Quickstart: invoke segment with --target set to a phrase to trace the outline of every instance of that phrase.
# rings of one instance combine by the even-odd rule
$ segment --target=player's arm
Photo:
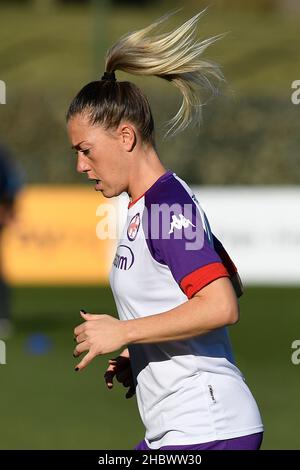
[[[89,351],[78,365],[75,370],[83,369],[94,357],[115,351],[128,344],[156,343],[168,341],[181,340],[205,334],[212,330],[236,323],[239,317],[239,309],[236,295],[228,277],[220,277],[204,287],[186,302],[168,311],[147,317],[123,321],[118,320],[108,315],[97,315],[81,313],[82,318],[87,321],[75,328],[74,332],[78,344],[75,349],[73,356],[77,357],[86,351]]]
[[[152,343],[177,340],[181,340],[205,334],[214,329],[233,324],[237,322],[239,318],[239,309],[237,299],[231,283],[228,278],[223,277],[214,281],[202,289],[186,302],[171,310],[160,314],[137,319],[124,322],[124,328],[127,340],[127,344],[133,343]]]
[[[186,209],[185,216],[191,223],[183,226],[180,237],[166,236],[170,233],[168,224],[163,224],[162,228],[164,231],[158,239],[146,237],[149,252],[155,260],[168,266],[175,280],[188,299],[187,301],[172,309],[158,314],[154,311],[152,316],[143,317],[143,311],[140,318],[123,321],[118,320],[108,315],[81,315],[87,321],[75,329],[78,344],[74,353],[78,357],[82,352],[89,351],[78,365],[78,369],[84,368],[96,355],[109,353],[117,350],[128,344],[153,343],[186,339],[205,334],[212,330],[237,322],[239,315],[238,301],[228,272],[221,259],[211,244],[208,235],[202,225],[202,220],[196,207],[192,204],[187,193],[177,188],[181,205],[177,210],[178,216],[182,215],[181,210]]]

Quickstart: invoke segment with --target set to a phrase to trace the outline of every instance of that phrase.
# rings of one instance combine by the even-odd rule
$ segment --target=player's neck
[[[134,165],[133,165],[129,180],[128,193],[132,201],[134,201],[142,196],[167,170],[166,169],[161,162],[155,150],[152,148],[137,158]]]

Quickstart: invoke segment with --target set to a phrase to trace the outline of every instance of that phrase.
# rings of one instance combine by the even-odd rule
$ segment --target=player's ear
[[[122,146],[127,152],[131,152],[135,147],[137,140],[136,130],[134,126],[128,123],[121,123],[120,127],[119,128],[119,134]]]

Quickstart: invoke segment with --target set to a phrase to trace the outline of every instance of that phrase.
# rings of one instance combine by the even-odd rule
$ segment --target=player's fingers
[[[127,392],[125,396],[126,398],[127,399],[128,399],[135,395],[135,387],[133,386],[131,386]]]
[[[85,320],[88,321],[93,320],[97,320],[103,316],[104,315],[94,314],[88,313],[81,309],[80,312],[81,317]]]
[[[77,357],[81,355],[84,351],[88,351],[90,347],[89,343],[87,341],[83,341],[85,342],[78,343],[73,352],[73,357]]]
[[[116,365],[117,362],[116,359],[110,359],[109,358],[108,363],[112,365]]]
[[[89,320],[91,316],[91,315],[83,310],[80,310],[80,314],[83,319],[85,320]]]
[[[113,387],[113,379],[115,374],[113,374],[115,373],[111,371],[109,372],[105,372],[104,377],[106,384],[106,385],[108,389],[112,389]]]
[[[117,369],[120,371],[129,367],[130,367],[130,360],[127,358],[123,356],[118,356],[116,359]]]
[[[122,383],[128,378],[130,378],[131,374],[131,369],[129,368],[124,369],[120,370],[117,367],[116,369],[116,378],[118,382]]]
[[[77,344],[78,343],[84,342],[87,339],[86,334],[82,333],[78,335],[75,340],[76,340]]]
[[[120,367],[126,366],[127,368],[130,364],[130,361],[128,357],[120,355],[115,358],[111,359],[110,358],[108,362],[111,363],[116,364]]]
[[[75,367],[75,371],[80,371],[84,369],[94,358],[95,357],[94,353],[90,352],[88,353],[87,353],[79,364]]]
[[[127,388],[131,386],[133,386],[133,379],[132,381],[131,377],[126,378],[123,382],[123,386]]]
[[[109,389],[113,388],[113,379],[115,375],[116,371],[114,366],[110,365],[107,369],[104,375],[104,377],[106,384]]]
[[[84,332],[84,330],[86,326],[86,322],[84,323],[82,323],[76,327],[75,328],[73,332],[74,336],[76,337]]]

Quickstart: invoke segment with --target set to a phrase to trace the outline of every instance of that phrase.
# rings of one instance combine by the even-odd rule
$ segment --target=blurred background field
[[[109,356],[101,357],[79,374],[74,371],[75,360],[72,356],[74,345],[72,334],[74,326],[80,322],[79,307],[95,312],[112,313],[116,311],[110,291],[105,288],[74,288],[61,286],[56,288],[14,288],[14,296],[16,333],[7,343],[7,365],[1,367],[1,398],[0,405],[1,427],[0,449],[94,449],[131,449],[143,436],[143,427],[138,416],[135,399],[126,400],[124,394],[125,389],[119,385],[109,392],[105,386],[103,376]],[[252,287],[246,289],[246,293],[241,302],[241,322],[230,329],[237,363],[245,375],[262,411],[265,425],[264,449],[299,449],[298,419],[299,373],[296,366],[291,363],[291,344],[300,326],[299,308],[300,290],[293,288],[270,288]],[[46,335],[43,355],[40,343],[33,355],[27,340],[38,332]],[[47,339],[50,343],[50,349],[47,353]]]
[[[181,11],[168,20],[166,28],[174,27],[208,5],[208,10],[199,24],[199,38],[229,32],[225,38],[214,45],[206,56],[221,64],[228,84],[221,92],[222,96],[210,101],[203,111],[204,122],[199,135],[192,129],[170,141],[161,141],[165,130],[163,124],[175,114],[182,100],[174,87],[154,77],[133,79],[148,95],[156,119],[158,148],[166,165],[193,184],[298,184],[300,180],[300,167],[298,163],[298,151],[300,143],[298,109],[291,102],[291,83],[298,78],[300,68],[299,41],[300,19],[298,2],[273,0],[240,1],[232,0],[208,2],[199,0],[138,2],[106,0],[95,0],[88,2],[75,2],[41,1],[8,2],[1,0],[0,79],[7,83],[7,104],[0,109],[0,136],[14,151],[26,170],[28,182],[80,182],[80,177],[75,174],[68,143],[66,139],[64,118],[67,107],[75,93],[87,82],[99,78],[104,70],[104,55],[106,48],[126,32],[145,26],[168,11],[183,7]],[[129,75],[117,72],[118,79],[132,79]],[[293,2],[295,11],[288,8]]]
[[[199,134],[190,129],[171,141],[163,141],[163,124],[177,112],[181,101],[175,89],[155,78],[141,79],[117,72],[118,79],[131,79],[143,88],[150,100],[157,126],[158,148],[164,164],[190,183],[196,185],[298,185],[300,181],[299,151],[300,147],[299,108],[291,103],[291,83],[300,78],[300,14],[298,0],[216,0],[212,3],[198,0],[129,1],[97,0],[82,2],[39,0],[10,1],[0,0],[0,79],[7,84],[7,104],[0,107],[0,141],[10,148],[23,169],[27,184],[86,184],[74,170],[74,162],[66,136],[64,117],[69,102],[82,85],[101,76],[104,70],[104,50],[125,32],[145,26],[166,12],[184,6],[182,10],[169,20],[168,26],[176,26],[209,4],[209,8],[199,25],[200,38],[229,31],[228,36],[212,47],[206,55],[221,64],[228,84],[218,98],[211,100],[203,110],[203,124]],[[74,373],[72,330],[80,322],[79,308],[101,313],[115,313],[115,306],[109,289],[105,286],[28,286],[13,286],[13,313],[15,332],[7,342],[7,364],[0,367],[0,449],[99,449],[132,448],[143,436],[143,427],[139,419],[134,399],[126,400],[120,386],[111,391],[106,390],[103,378],[107,357],[100,358],[81,374]],[[270,287],[248,285],[241,301],[241,322],[230,329],[237,361],[246,378],[261,409],[266,429],[263,449],[300,449],[298,426],[300,415],[298,400],[300,386],[299,367],[291,363],[291,344],[300,332],[300,286]]]

